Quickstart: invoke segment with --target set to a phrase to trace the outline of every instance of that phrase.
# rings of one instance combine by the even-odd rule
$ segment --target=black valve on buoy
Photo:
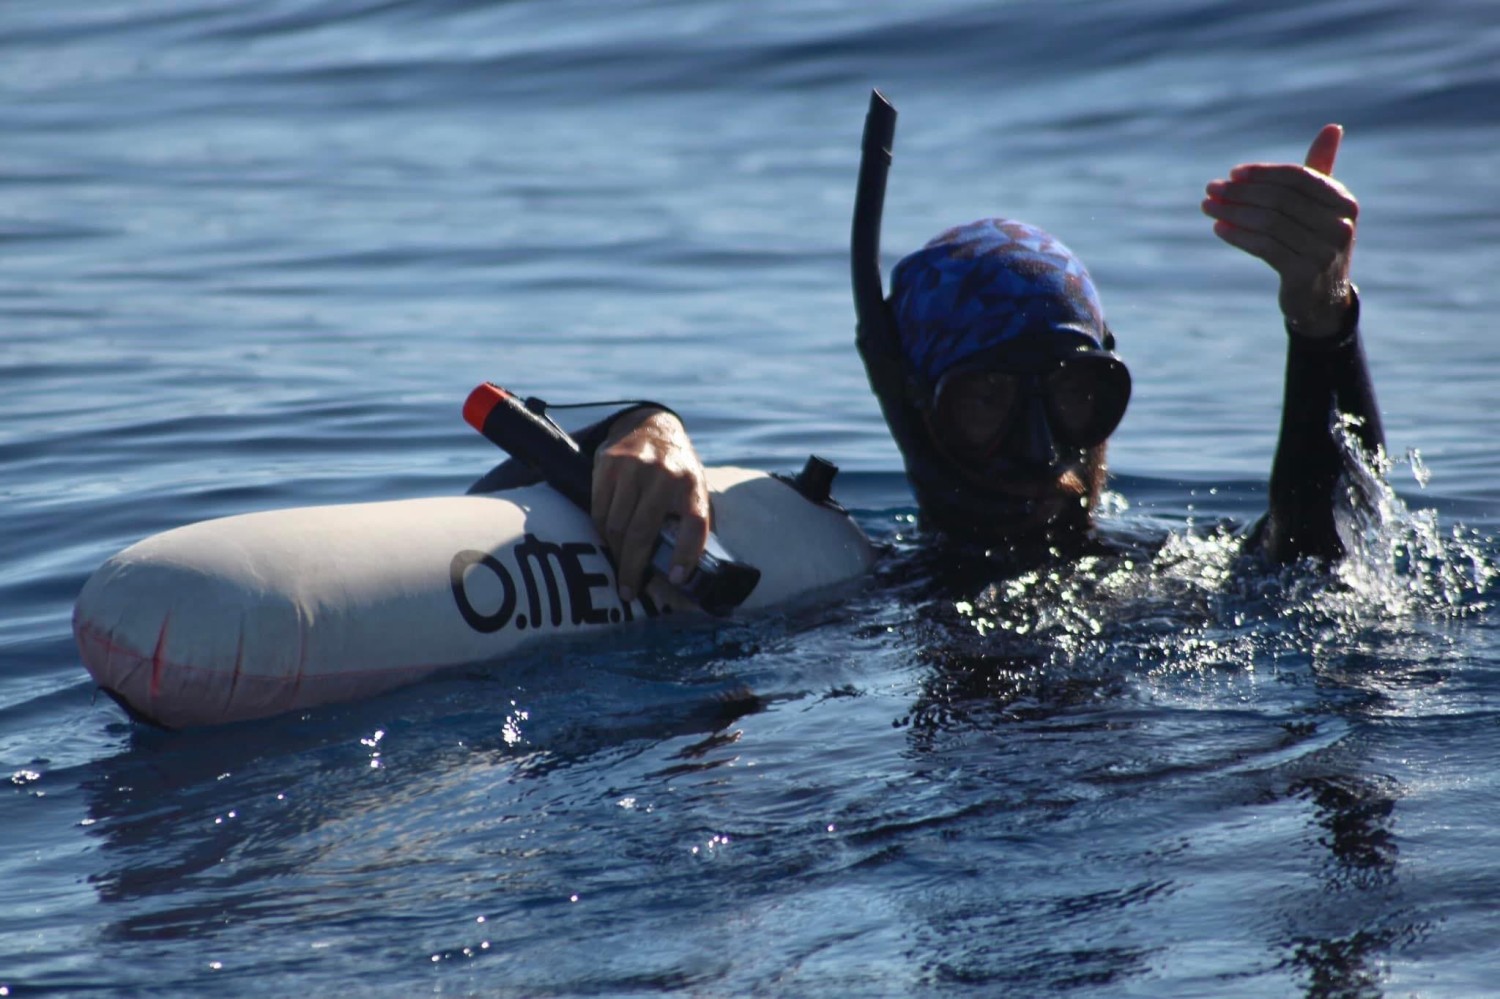
[[[839,470],[835,464],[817,455],[810,455],[800,472],[794,476],[776,475],[810,502],[842,511],[841,507],[831,498],[831,486]]]

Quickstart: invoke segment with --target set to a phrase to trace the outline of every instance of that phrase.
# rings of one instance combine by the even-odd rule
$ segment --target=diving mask
[[[1002,349],[971,358],[942,374],[934,388],[928,413],[929,426],[939,445],[955,459],[966,464],[986,464],[998,459],[1037,466],[1057,465],[1060,454],[1085,450],[1105,441],[1121,421],[1130,397],[1131,379],[1127,367],[1114,353],[1086,346],[1058,355],[1054,339],[1051,343],[1007,344]]]

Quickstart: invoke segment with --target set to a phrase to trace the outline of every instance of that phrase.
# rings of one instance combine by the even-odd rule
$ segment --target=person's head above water
[[[993,535],[1005,535],[1065,520],[1085,523],[1104,481],[1104,443],[1122,418],[1131,387],[1128,371],[1112,352],[1113,344],[1092,279],[1079,259],[1053,236],[1024,222],[989,218],[947,230],[896,265],[889,308],[897,348],[908,378],[908,394],[921,414],[934,448],[993,514],[981,522],[947,526]]]

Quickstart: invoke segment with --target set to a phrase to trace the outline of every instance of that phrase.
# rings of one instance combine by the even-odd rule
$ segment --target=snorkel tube
[[[869,108],[864,127],[851,237],[851,271],[855,308],[858,321],[857,338],[861,348],[878,343],[882,350],[889,352],[894,345],[894,332],[884,299],[879,257],[881,228],[887,181],[891,161],[897,112],[878,90],[872,90]]]
[[[880,238],[887,179],[891,162],[897,111],[878,90],[872,90],[864,129],[851,235],[851,275],[857,323],[856,342],[878,396],[885,398],[880,382],[895,385],[904,381],[893,323],[885,301],[880,265]]]

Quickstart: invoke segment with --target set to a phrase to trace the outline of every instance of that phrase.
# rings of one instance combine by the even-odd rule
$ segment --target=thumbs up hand
[[[1331,174],[1343,135],[1342,126],[1331,124],[1320,129],[1302,165],[1256,163],[1236,165],[1227,178],[1209,182],[1201,210],[1215,221],[1213,230],[1221,240],[1267,262],[1280,276],[1279,304],[1290,329],[1301,335],[1317,338],[1337,335],[1353,302],[1350,268],[1358,215],[1358,202]]]

